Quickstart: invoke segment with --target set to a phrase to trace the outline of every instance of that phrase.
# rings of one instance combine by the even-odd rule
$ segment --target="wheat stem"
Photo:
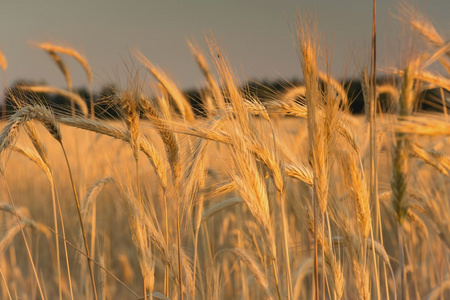
[[[70,180],[77,208],[78,215],[84,243],[87,257],[88,259],[88,263],[90,274],[92,287],[94,295],[94,299],[96,300],[98,299],[97,294],[95,283],[94,274],[92,264],[92,260],[89,253],[89,248],[88,244],[85,230],[81,212],[80,204],[76,190],[71,170],[69,162],[65,148],[61,141],[60,140],[60,145],[62,149],[65,159],[66,164],[68,168]]]

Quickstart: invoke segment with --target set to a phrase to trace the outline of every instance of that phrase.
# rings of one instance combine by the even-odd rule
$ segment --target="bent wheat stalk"
[[[87,60],[87,59],[76,50],[69,47],[65,47],[57,45],[50,43],[41,43],[39,44],[35,44],[35,46],[44,50],[50,53],[50,52],[57,53],[61,53],[72,57],[79,62],[79,63],[83,68],[87,76],[89,84],[90,101],[91,117],[93,120],[95,116],[95,108],[93,94],[93,73]],[[60,64],[56,63],[60,66]]]

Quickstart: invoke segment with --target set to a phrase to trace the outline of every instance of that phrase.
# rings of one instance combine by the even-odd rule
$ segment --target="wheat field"
[[[433,88],[450,91],[450,46],[430,23],[405,6],[404,21],[421,35],[427,47],[389,70],[389,83],[377,84],[367,68],[361,70],[365,115],[351,115],[347,88],[328,73],[314,23],[307,18],[299,19],[297,45],[303,77],[302,86],[287,86],[286,90],[261,99],[240,87],[232,67],[212,35],[205,40],[210,52],[208,56],[194,43],[190,44],[193,57],[205,77],[205,88],[200,92],[205,115],[199,116],[172,79],[137,50],[133,54],[141,68],[129,68],[129,79],[110,97],[100,100],[118,111],[121,118],[112,120],[99,119],[94,113],[92,74],[88,61],[74,49],[47,43],[34,45],[49,54],[66,79],[67,89],[44,86],[22,86],[24,93],[9,95],[15,110],[1,121],[0,146],[0,293],[2,299],[448,299],[450,295],[450,181],[449,123],[444,96],[441,112],[424,112],[417,109],[422,91]],[[86,102],[73,90],[71,76],[62,59],[73,58],[85,69],[90,85],[90,98]],[[72,107],[60,108],[66,113],[56,113],[36,97],[24,98],[40,92],[62,95],[72,102]],[[378,109],[381,94],[390,98],[389,109]],[[0,54],[0,67],[7,73],[7,58]],[[152,74],[154,81],[143,80],[142,73]]]

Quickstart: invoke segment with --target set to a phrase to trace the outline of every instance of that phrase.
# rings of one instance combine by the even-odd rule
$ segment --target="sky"
[[[8,62],[8,68],[0,82],[10,84],[19,79],[42,81],[57,87],[65,87],[64,78],[50,58],[45,52],[32,46],[33,42],[47,42],[74,47],[87,58],[94,73],[94,85],[97,90],[108,83],[124,76],[126,65],[131,66],[133,59],[133,51],[138,48],[147,58],[166,72],[183,88],[200,88],[205,82],[191,55],[186,40],[195,41],[207,53],[205,38],[211,32],[228,57],[233,68],[241,80],[265,80],[301,78],[301,69],[296,47],[296,21],[298,15],[312,13],[317,21],[319,36],[329,57],[329,65],[333,75],[339,77],[354,76],[362,66],[368,65],[371,39],[372,0],[254,0],[212,0],[182,1],[132,0],[124,1],[114,0],[78,1],[47,0],[31,1],[13,0],[0,2],[0,47]],[[397,34],[401,27],[394,16],[398,14],[398,1],[377,0],[378,47],[380,67],[393,57],[402,41]],[[413,2],[433,23],[444,37],[450,37],[450,0],[423,0]],[[75,87],[87,86],[87,80],[80,66],[70,58],[64,57],[72,76]]]

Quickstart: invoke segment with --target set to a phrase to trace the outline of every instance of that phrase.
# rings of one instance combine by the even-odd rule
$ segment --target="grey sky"
[[[49,57],[41,50],[30,46],[28,42],[42,42],[46,41],[73,46],[86,56],[94,72],[95,87],[99,88],[123,70],[123,61],[129,62],[130,52],[137,47],[146,57],[169,73],[183,88],[203,86],[204,81],[190,54],[186,39],[194,39],[206,52],[205,33],[211,31],[228,56],[239,77],[259,80],[268,79],[301,77],[301,69],[291,34],[295,34],[295,22],[298,12],[312,12],[317,15],[320,35],[328,41],[327,49],[334,54],[330,63],[336,75],[343,76],[346,68],[355,56],[361,66],[367,60],[370,48],[372,0],[280,0],[240,1],[236,0],[218,1],[140,1],[136,0],[120,1],[116,0],[104,1],[53,1],[49,0],[31,1],[2,1],[0,5],[0,47],[8,61],[7,80],[9,84],[18,79],[45,80],[48,84],[65,87],[63,77]],[[398,22],[390,15],[397,12],[397,1],[378,0],[378,49],[380,53],[380,64],[388,57],[400,41],[396,34]],[[424,0],[415,2],[430,18],[445,37],[450,37],[450,0]],[[74,61],[66,58],[76,87],[88,84],[81,69]]]

